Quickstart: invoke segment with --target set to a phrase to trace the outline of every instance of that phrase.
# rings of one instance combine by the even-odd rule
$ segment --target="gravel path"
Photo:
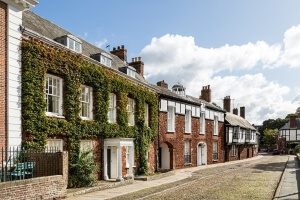
[[[236,164],[204,169],[194,172],[192,177],[175,182],[142,190],[132,193],[114,198],[114,200],[139,199],[202,199],[217,200],[221,199],[224,200],[228,199],[237,200],[248,199],[271,200],[273,197],[286,163],[288,159],[288,155],[284,155],[282,156],[266,156],[258,160]]]

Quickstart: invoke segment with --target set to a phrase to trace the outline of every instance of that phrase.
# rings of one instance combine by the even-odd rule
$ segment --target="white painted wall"
[[[13,147],[20,147],[22,138],[21,131],[21,53],[20,49],[21,41],[21,37],[22,35],[19,27],[22,23],[22,11],[14,6],[8,4],[8,65],[7,88],[8,86],[7,94],[8,104],[7,102],[8,119],[7,121],[8,125],[7,129],[8,137],[8,148]]]

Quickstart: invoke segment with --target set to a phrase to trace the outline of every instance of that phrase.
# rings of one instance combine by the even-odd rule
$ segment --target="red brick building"
[[[159,168],[164,169],[174,169],[224,162],[224,111],[210,103],[211,93],[209,86],[203,88],[201,97],[206,100],[189,96],[185,94],[185,88],[180,84],[175,85],[172,87],[172,91],[168,89],[168,86],[163,80],[157,83],[159,91],[160,112],[159,113],[159,135],[158,139],[159,143]]]

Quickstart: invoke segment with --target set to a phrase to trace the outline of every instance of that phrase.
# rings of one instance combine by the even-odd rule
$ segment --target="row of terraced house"
[[[62,28],[28,10],[38,3],[34,0],[0,0],[0,96],[1,100],[0,109],[0,148],[27,146],[55,148],[59,151],[68,151],[70,158],[83,149],[92,149],[95,160],[99,165],[98,179],[103,180],[115,179],[120,181],[126,178],[132,178],[137,173],[152,173],[161,169],[175,169],[205,165],[249,158],[257,155],[257,131],[245,118],[245,107],[240,107],[240,116],[236,107],[231,113],[231,101],[230,96],[224,97],[223,109],[213,104],[211,99],[212,93],[210,85],[203,86],[199,97],[190,96],[186,94],[186,88],[182,84],[177,84],[169,88],[168,84],[162,80],[155,85],[147,82],[144,76],[144,63],[141,57],[132,58],[128,63],[127,56],[127,50],[123,45],[119,46],[108,52],[93,45]]]

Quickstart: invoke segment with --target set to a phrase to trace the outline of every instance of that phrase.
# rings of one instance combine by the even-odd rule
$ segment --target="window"
[[[100,61],[100,63],[106,66],[111,67],[111,58],[108,57],[108,56],[101,54]]]
[[[68,40],[67,47],[72,50],[78,53],[81,53],[81,43],[77,41],[76,40],[69,37],[68,36]]]
[[[116,94],[112,93],[110,93],[109,98],[109,106],[108,117],[108,121],[111,123],[116,123]]]
[[[236,145],[232,145],[231,156],[236,156]]]
[[[191,163],[190,147],[190,141],[186,140],[184,143],[185,148],[184,157],[185,164],[187,164]]]
[[[185,119],[185,133],[191,133],[191,110],[186,110]]]
[[[93,103],[92,88],[90,87],[85,86],[81,86],[81,99],[80,97],[81,105],[81,110],[80,115],[82,119],[93,119]]]
[[[233,139],[238,139],[239,127],[234,127]]]
[[[129,118],[128,122],[129,126],[134,126],[135,124],[135,119],[134,115],[135,111],[135,100],[130,98],[128,98],[128,102],[127,109]]]
[[[47,115],[62,115],[62,79],[58,77],[50,75],[47,74],[46,79],[45,87],[46,91],[45,93],[46,93],[45,97],[47,105],[46,112]]]
[[[145,124],[148,128],[149,124],[149,106],[146,102],[145,107],[145,111],[144,116],[145,114],[144,118],[145,120]]]
[[[81,140],[80,143],[80,150],[83,151],[88,151],[93,150],[93,145],[92,140]],[[91,152],[91,156],[92,154],[94,152]]]
[[[205,113],[201,113],[200,116],[200,134],[205,134]]]
[[[214,141],[213,144],[213,160],[216,161],[218,160],[218,141]]]
[[[127,70],[127,75],[131,77],[135,78],[135,70],[128,67]]]
[[[168,117],[167,115],[168,119],[167,119],[168,121],[168,132],[174,132],[175,130],[175,107],[172,106],[168,106],[167,109],[168,113]]]
[[[214,116],[214,135],[218,135],[218,117],[216,116]]]
[[[63,141],[60,139],[48,139],[46,145],[46,152],[62,152],[63,150]]]

